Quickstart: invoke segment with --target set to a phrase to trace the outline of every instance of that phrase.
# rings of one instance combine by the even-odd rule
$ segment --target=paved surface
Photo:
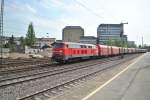
[[[128,67],[128,69],[119,75],[103,87],[94,92],[90,94],[82,100],[150,100],[150,53],[146,53],[138,59],[135,63]]]

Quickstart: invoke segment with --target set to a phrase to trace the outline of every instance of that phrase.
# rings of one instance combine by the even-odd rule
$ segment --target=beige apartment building
[[[62,40],[65,42],[80,42],[80,37],[83,36],[84,36],[84,29],[82,27],[78,26],[67,26],[63,29],[62,36]]]
[[[40,48],[43,47],[45,45],[47,45],[51,47],[51,44],[55,42],[56,40],[56,38],[37,38],[35,44],[33,45]]]

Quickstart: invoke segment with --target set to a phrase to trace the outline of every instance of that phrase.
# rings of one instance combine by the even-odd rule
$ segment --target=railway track
[[[20,98],[27,99],[27,98],[31,98],[40,93],[42,93],[50,90],[57,87],[62,86],[71,82],[71,83],[78,80],[91,75],[98,72],[105,70],[112,67],[113,66],[106,67],[104,66],[99,68],[101,69],[93,71],[92,70],[93,70],[97,67],[93,67],[99,65],[100,65],[104,63],[106,64],[104,65],[107,65],[106,62],[113,61],[114,59],[115,58],[111,58],[109,59],[102,59],[93,61],[83,62],[79,64],[77,63],[63,66],[59,67],[57,66],[55,69],[53,66],[53,69],[48,70],[35,73],[25,74],[27,75],[22,76],[7,78],[1,78],[0,83],[0,88],[3,88],[11,86],[12,88],[12,86],[16,86],[17,84],[20,85],[18,84],[30,83],[38,80],[42,80],[46,78],[50,78],[49,77],[53,79],[54,78],[55,80],[53,81],[56,81],[61,80],[63,81],[61,82],[57,82],[59,83],[55,82],[58,84],[52,84],[50,88],[46,89],[45,88],[43,92],[43,89],[38,90],[38,93],[33,92],[28,94],[23,94],[25,95],[20,97]],[[62,77],[65,74],[70,73],[74,73],[74,72],[78,72],[79,75],[80,73],[81,75],[75,77],[69,76],[71,77],[66,80],[65,81],[66,76]],[[57,77],[55,76],[59,76],[63,78],[61,79],[61,78],[57,80],[58,79],[53,77]],[[116,65],[121,63],[117,62],[116,61]],[[85,73],[87,72],[85,71],[88,71],[91,70],[89,73]],[[76,75],[74,74],[68,74],[71,75]],[[129,58],[132,59],[132,58],[133,57]],[[86,72],[84,73],[83,73],[81,72]],[[77,71],[82,71],[80,72]],[[64,78],[64,80],[63,80],[62,79]],[[118,59],[117,57],[116,59]],[[52,81],[51,83],[53,83]]]
[[[51,64],[52,62],[51,63],[50,58],[47,58],[43,59],[20,59],[16,60],[8,59],[3,59],[7,61],[3,62],[0,68],[0,73],[6,71],[10,71],[19,69],[28,68],[41,65],[46,64]]]
[[[77,64],[72,64],[68,66],[58,66],[57,65],[50,66],[50,69],[46,68],[45,69],[47,70],[42,71],[38,71],[34,73],[24,74],[20,75],[16,75],[13,77],[8,77],[8,74],[10,73],[4,73],[7,74],[7,78],[1,77],[0,80],[0,87],[10,85],[19,83],[27,81],[30,81],[45,77],[54,75],[63,73],[76,70],[81,69],[92,66],[99,64],[105,63],[113,60],[117,60],[119,58],[114,57],[117,59],[110,58],[110,59],[107,58],[99,60],[99,61],[98,63],[96,59],[96,61],[91,61],[87,63],[88,62],[84,62],[80,64],[76,65]],[[29,68],[31,69],[19,70],[12,72],[14,73],[18,73],[20,71],[21,73],[25,71],[34,70],[33,68]],[[50,65],[46,65],[42,66],[39,66],[38,70],[39,69],[40,69],[44,67],[48,67]],[[56,67],[57,66],[57,67],[58,68],[54,68],[54,66]]]
[[[84,65],[84,63],[87,64],[88,63],[92,63],[98,61],[94,59],[95,60],[85,60],[81,62],[71,62],[73,63],[63,64],[52,63],[48,64],[50,63],[46,64],[48,63],[40,64],[28,65],[28,67],[16,69],[3,71],[2,69],[0,72],[0,77],[1,75],[0,80],[1,82],[2,78],[6,78],[1,76],[3,76],[10,77],[8,75],[14,74],[17,73],[17,74],[19,73],[26,74],[23,72],[36,71],[37,69],[38,72],[43,71],[45,72],[45,69],[47,72],[47,69],[51,68],[51,70],[55,70],[59,68],[60,66],[61,68],[66,66],[67,65],[66,69],[67,68],[69,67],[67,66],[76,66],[77,63],[79,64],[77,65]],[[105,60],[103,59],[109,60],[107,59],[112,60],[116,60],[119,58],[117,57],[112,57],[108,58],[98,59],[99,60]],[[31,72],[34,73],[38,73],[36,72]]]
[[[45,61],[51,59],[49,58],[33,58],[35,59],[31,58],[33,59],[30,58],[28,59],[3,59],[3,63],[1,64],[6,65],[16,64],[27,63],[40,61]]]
[[[113,67],[123,63],[127,61],[127,59],[126,60],[124,60],[120,62],[118,62],[114,64],[107,67],[103,67],[98,70],[94,71],[90,73],[84,74],[80,76],[77,78],[71,79],[65,82],[63,82],[60,84],[58,84],[58,85],[43,91],[41,91],[37,93],[35,93],[31,95],[29,95],[20,99],[21,100],[35,100],[36,96],[40,96],[41,98],[39,99],[44,98],[49,98],[49,96],[44,94],[47,94],[47,92],[52,92],[50,91],[56,88],[58,89],[59,88],[72,84],[81,80],[85,80],[83,79],[86,78],[96,74],[105,70],[110,69]],[[69,71],[73,71],[78,70],[83,68],[84,69],[85,68],[86,70],[87,67],[94,66],[101,63],[105,63],[105,60],[104,62],[100,62],[96,64],[96,63],[92,65],[93,64],[85,65],[84,67],[76,68],[78,69],[67,70]],[[134,58],[129,58],[128,60],[130,60]]]

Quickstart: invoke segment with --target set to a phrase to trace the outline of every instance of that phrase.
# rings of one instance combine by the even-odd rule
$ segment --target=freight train
[[[54,44],[53,42],[52,56],[52,60],[57,62],[62,63],[63,61],[63,63],[76,59],[80,59],[78,60],[84,59],[97,58],[104,57],[115,56],[123,54],[128,54],[141,53],[145,53],[146,51],[146,49],[132,48],[128,48],[112,46],[103,45],[99,44],[95,45],[91,44],[75,43],[71,42],[55,42]]]

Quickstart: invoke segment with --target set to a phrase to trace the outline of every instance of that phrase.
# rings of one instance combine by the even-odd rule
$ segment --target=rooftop
[[[119,27],[123,24],[100,24],[99,27],[105,27],[110,26]]]
[[[63,29],[71,29],[69,28],[76,29],[84,29],[80,26],[67,26]]]
[[[96,37],[92,36],[82,36],[79,38],[84,39],[82,38],[87,39],[96,39]]]

